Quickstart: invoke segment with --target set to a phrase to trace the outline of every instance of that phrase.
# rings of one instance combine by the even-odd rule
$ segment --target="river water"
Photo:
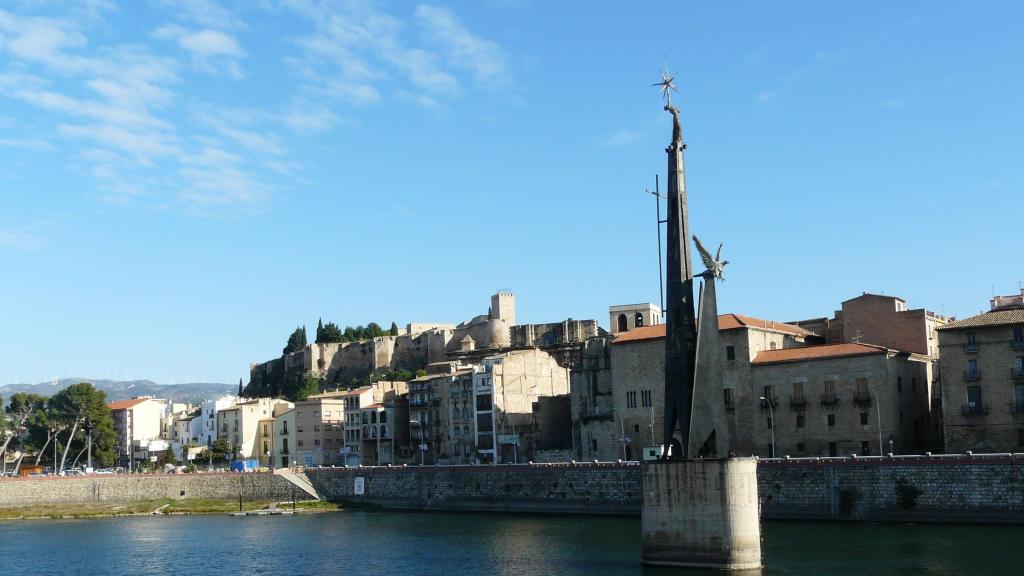
[[[0,574],[139,575],[159,574],[344,575],[510,575],[523,576],[721,574],[714,572],[645,568],[640,564],[639,518],[376,512],[346,512],[268,517],[182,516],[0,522]],[[993,526],[881,525],[802,522],[766,522],[763,527],[765,575],[1014,575],[1024,573],[1024,528]]]

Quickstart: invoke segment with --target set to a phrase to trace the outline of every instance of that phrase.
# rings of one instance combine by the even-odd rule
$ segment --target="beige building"
[[[453,362],[442,362],[429,365],[426,369],[428,373],[409,382],[409,404],[411,441],[414,453],[412,462],[419,462],[419,447],[425,445],[422,462],[430,464],[471,461],[475,445],[471,448],[468,442],[462,442],[462,433],[471,418],[472,367]],[[457,425],[460,441],[457,446],[449,442],[455,431]],[[458,460],[454,459],[451,450],[455,450]],[[453,423],[453,417],[457,415],[458,424]],[[465,392],[460,398],[460,392],[463,388]]]
[[[950,323],[939,329],[941,379],[946,452],[1019,452],[1024,450],[1024,290],[1021,297],[997,297],[992,301],[993,309],[986,313]]]
[[[636,328],[661,324],[662,310],[658,305],[648,303],[641,304],[617,305],[609,307],[609,325],[612,334],[624,333]]]
[[[272,462],[275,467],[287,468],[298,464],[295,451],[295,409],[293,408],[280,413],[274,420],[273,427]]]
[[[295,403],[295,457],[302,466],[344,466],[346,457],[343,452],[345,423],[345,396],[348,391],[334,391],[311,396],[305,400]]]
[[[148,397],[142,397],[129,400],[116,401],[108,404],[112,414],[114,431],[116,436],[116,452],[123,465],[128,462],[134,457],[134,449],[141,446],[147,446],[149,442],[163,438],[165,431],[165,415],[167,411],[167,401]]]
[[[284,400],[271,398],[256,398],[252,399],[239,399],[234,405],[217,412],[217,439],[225,438],[232,446],[234,459],[266,459],[259,439],[262,432],[261,422],[279,415],[294,407],[292,403]]]
[[[568,370],[560,366],[553,356],[539,349],[529,349],[509,352],[488,357],[473,372],[473,410],[475,427],[473,436],[476,446],[476,458],[482,463],[511,463],[528,461],[531,455],[528,450],[533,446],[533,403],[541,396],[553,396],[569,394]]]

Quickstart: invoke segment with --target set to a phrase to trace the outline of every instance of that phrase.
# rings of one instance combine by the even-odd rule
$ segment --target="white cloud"
[[[446,59],[456,67],[469,70],[477,82],[490,88],[498,88],[509,83],[509,76],[506,51],[498,44],[475,35],[466,29],[450,11],[444,8],[425,5],[419,5],[416,10],[416,20],[428,37],[441,46],[444,51]]]
[[[245,57],[246,53],[232,36],[218,30],[206,29],[192,31],[174,24],[168,24],[154,31],[153,36],[159,39],[173,40],[192,57],[193,64],[199,69],[208,72],[222,71],[237,79],[245,78],[239,60]]]
[[[639,139],[639,133],[635,131],[626,129],[621,129],[604,139],[602,143],[606,146],[611,147],[619,147],[626,146],[635,142]]]
[[[194,22],[200,26],[224,30],[241,26],[241,22],[228,10],[213,0],[160,0],[161,4],[173,8],[180,18]]]
[[[12,249],[22,251],[38,251],[45,247],[49,242],[49,238],[37,231],[25,229],[6,229],[0,228],[0,248]]]
[[[43,139],[33,138],[0,138],[0,147],[5,147],[36,151],[49,151],[54,149],[54,146],[49,142]]]

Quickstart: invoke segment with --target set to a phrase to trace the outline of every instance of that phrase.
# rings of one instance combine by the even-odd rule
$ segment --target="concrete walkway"
[[[287,469],[276,469],[273,474],[280,476],[315,500],[320,500],[320,497],[309,480],[304,473],[295,473]]]

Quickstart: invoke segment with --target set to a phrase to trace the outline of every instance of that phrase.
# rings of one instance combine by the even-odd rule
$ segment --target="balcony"
[[[725,408],[726,412],[734,412],[735,410],[735,404],[732,402],[730,402],[725,404]],[[607,419],[611,419],[610,415]]]
[[[762,411],[763,410],[773,410],[778,407],[778,401],[777,396],[770,396],[765,399],[760,401]]]
[[[963,377],[965,381],[977,381],[981,379],[982,372],[980,369],[976,369],[972,370],[968,369],[963,371]]]
[[[425,399],[414,399],[409,402],[410,407],[424,407],[429,405],[429,401]]]
[[[858,391],[854,393],[854,404],[859,407],[869,407],[871,404],[871,397],[870,393],[865,391],[863,392]]]
[[[840,399],[838,395],[834,393],[826,393],[822,394],[821,399],[821,404],[826,407],[837,407],[840,403]]]
[[[791,396],[789,402],[791,408],[795,410],[802,410],[806,409],[807,403],[806,397],[803,394]]]
[[[988,406],[980,403],[970,403],[962,405],[961,410],[962,415],[967,416],[979,416],[989,414]]]
[[[287,435],[289,434],[289,430],[285,428],[285,429],[280,430],[280,435]]]

